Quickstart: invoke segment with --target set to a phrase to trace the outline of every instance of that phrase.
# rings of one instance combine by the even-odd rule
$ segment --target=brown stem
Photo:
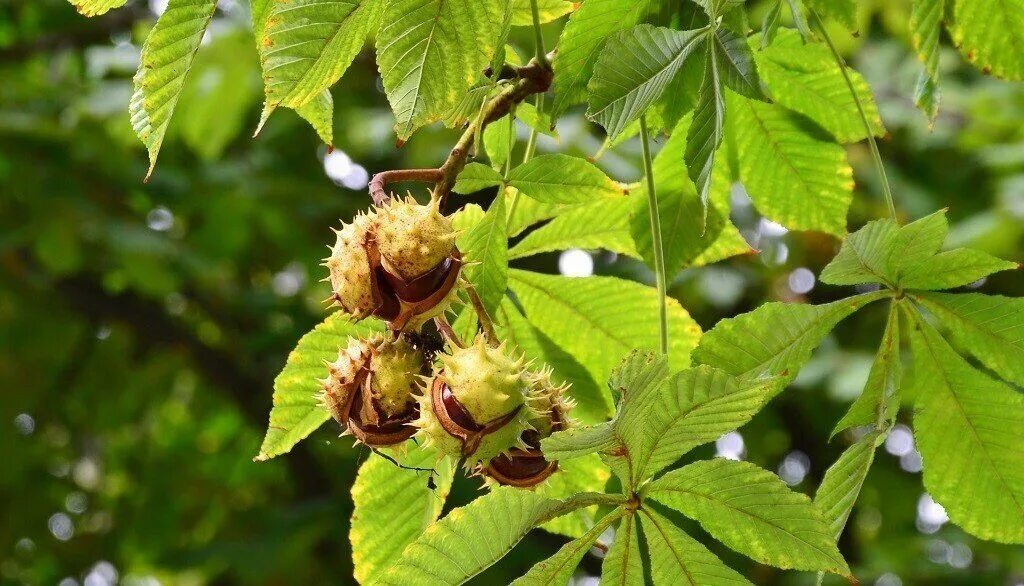
[[[480,328],[482,329],[486,339],[491,345],[497,345],[499,342],[491,319],[481,299],[473,286],[467,283],[466,289],[472,305],[477,315]]]
[[[375,202],[379,205],[387,201],[386,187],[389,182],[408,180],[435,182],[434,197],[439,197],[442,207],[455,182],[457,177],[465,166],[470,155],[477,133],[492,122],[505,116],[517,105],[533,94],[546,92],[550,86],[553,78],[553,73],[547,60],[539,62],[535,59],[525,66],[513,69],[517,80],[486,104],[483,116],[467,127],[443,164],[435,169],[414,169],[385,171],[374,176],[369,185],[369,190]]]
[[[460,348],[465,348],[464,344],[445,317],[439,316],[434,318],[434,322],[439,332],[451,343]]]

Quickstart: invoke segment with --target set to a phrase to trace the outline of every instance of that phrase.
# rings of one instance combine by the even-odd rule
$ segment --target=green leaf
[[[603,249],[636,258],[640,257],[630,231],[630,219],[634,201],[623,197],[599,201],[568,209],[557,216],[549,223],[528,234],[509,251],[511,260],[541,253],[572,248],[595,249]]]
[[[762,28],[759,48],[763,50],[770,46],[774,41],[778,33],[781,23],[782,5],[785,0],[774,0],[765,14],[762,21]]]
[[[326,375],[325,360],[335,360],[341,348],[345,346],[349,337],[364,337],[384,329],[380,323],[374,320],[365,320],[359,323],[353,323],[348,315],[338,312],[333,314],[300,339],[296,347],[289,355],[282,371],[275,379],[273,401],[267,433],[256,460],[262,461],[290,451],[293,447],[331,417],[320,403],[318,397],[320,390],[318,379]]]
[[[684,154],[684,162],[690,177],[697,189],[705,213],[702,226],[706,224],[706,216],[709,203],[712,179],[712,171],[715,165],[715,154],[722,142],[726,106],[719,77],[718,52],[708,45],[707,58],[704,77],[701,83],[698,101],[694,111],[692,121],[688,129]]]
[[[708,30],[682,31],[642,24],[612,37],[604,45],[588,86],[590,94],[587,116],[602,125],[613,140],[627,125],[636,120],[658,99],[690,55],[708,36]]]
[[[806,5],[815,11],[823,17],[833,19],[845,26],[848,30],[855,31],[858,29],[857,12],[857,5],[856,0],[804,0]]]
[[[615,536],[602,565],[601,585],[615,585],[622,586],[633,585],[642,586],[644,582],[644,569],[640,551],[636,511],[628,511],[621,520],[615,532]]]
[[[573,428],[555,433],[541,441],[543,452],[547,458],[560,461],[582,457],[590,454],[609,451],[620,445],[619,440],[616,438],[611,421],[594,425]]]
[[[593,493],[604,492],[611,474],[610,470],[602,462],[597,454],[592,454],[558,463],[558,470],[543,483],[534,490],[541,496],[558,499],[568,498],[580,493]],[[598,510],[597,505],[585,508],[581,508],[546,522],[540,527],[548,532],[573,538],[581,537],[593,526],[597,518]]]
[[[463,275],[474,287],[489,314],[493,316],[506,291],[508,276],[508,244],[506,232],[505,198],[495,197],[483,219],[458,240],[458,246],[462,252],[466,263],[479,263],[465,268]]]
[[[165,11],[160,17],[144,43],[139,68],[134,78],[134,91],[129,108],[133,129],[148,150],[150,163],[147,178],[152,174],[164,137],[194,58],[208,25],[216,9],[217,0],[170,0]]]
[[[732,181],[724,164],[716,165],[713,171],[710,196],[703,230],[701,230],[701,218],[704,211],[699,195],[684,166],[679,164],[684,155],[691,118],[686,117],[677,126],[669,139],[655,158],[653,165],[661,222],[662,241],[667,275],[673,275],[683,268],[708,264],[751,251],[750,247],[729,218]],[[631,197],[633,205],[631,229],[636,248],[649,267],[654,267],[652,236],[645,184],[641,185]],[[727,145],[722,146],[722,161],[726,160]]]
[[[607,380],[610,372],[624,354],[635,348],[653,349],[659,346],[658,297],[654,288],[612,277],[573,278],[541,274],[512,269],[510,284],[531,322],[584,365],[596,380]],[[684,368],[689,362],[689,355],[700,336],[700,328],[675,299],[668,299],[669,358],[673,368]]]
[[[479,76],[495,53],[508,0],[390,0],[385,9],[380,30],[377,36],[377,58],[386,94],[396,117],[395,131],[400,141],[404,141],[419,127],[441,119],[458,104],[459,99]]]
[[[936,290],[948,289],[967,285],[994,273],[1019,268],[1016,263],[1006,261],[977,250],[961,248],[940,253],[924,261],[908,267],[900,280],[901,286],[907,289]]]
[[[453,191],[460,194],[471,194],[489,188],[501,185],[503,181],[502,175],[490,167],[481,163],[475,162],[470,162],[464,168],[457,178]]]
[[[912,298],[936,316],[947,328],[950,334],[960,347],[970,352],[986,366],[1008,381],[1024,387],[1024,299],[985,295],[977,293],[956,294],[940,293],[913,294]]]
[[[461,584],[488,568],[502,557],[533,528],[543,522],[570,512],[582,506],[571,500],[562,501],[545,498],[532,492],[509,487],[500,487],[462,507],[454,510],[422,532],[404,551],[403,555],[384,573],[371,580],[371,584],[402,586],[421,583],[426,579],[432,584]]]
[[[844,452],[840,457],[827,471],[815,495],[814,502],[828,524],[833,541],[838,541],[860,493],[865,479],[874,459],[875,450],[882,436],[880,432],[875,431],[866,434]]]
[[[562,204],[543,203],[528,197],[519,197],[515,210],[510,210],[508,225],[509,237],[514,237],[530,226],[556,216],[564,210],[569,209],[572,205]],[[513,196],[506,190],[507,206]]]
[[[651,351],[643,351],[635,348],[627,354],[616,366],[609,376],[608,383],[619,406],[623,407],[622,399],[628,395],[634,402],[641,397],[653,392],[669,377],[670,371],[668,358],[662,354]]]
[[[866,132],[853,98],[842,74],[831,53],[823,44],[807,44],[796,31],[781,28],[773,45],[756,54],[758,70],[774,101],[781,106],[806,116],[830,133],[841,143],[857,142],[866,138]],[[847,70],[875,136],[884,136],[885,130],[869,85],[860,73],[848,68]]]
[[[509,176],[509,184],[531,198],[544,203],[585,203],[604,198],[621,197],[624,193],[624,189],[593,164],[581,158],[562,154],[548,154],[535,157],[513,169]]]
[[[810,357],[813,350],[840,321],[867,304],[887,296],[883,291],[861,295],[822,305],[767,303],[748,313],[719,321],[714,328],[704,335],[694,353],[694,362],[716,367],[740,378],[749,379],[767,376],[781,377],[780,383],[791,381]]]
[[[314,100],[341,78],[363,46],[367,36],[378,28],[384,4],[384,0],[294,0],[272,3],[263,33],[257,40],[260,49],[267,98],[265,109],[270,111],[279,106],[298,108]]]
[[[354,508],[349,536],[351,542],[355,579],[364,583],[390,566],[393,561],[399,558],[404,548],[418,537],[440,514],[452,484],[454,467],[448,459],[436,464],[437,454],[433,451],[414,447],[404,454],[399,450],[392,450],[391,456],[404,466],[420,468],[434,467],[437,472],[433,477],[436,488],[428,487],[428,473],[400,468],[396,464],[377,454],[372,454],[360,467],[351,491]]]
[[[830,572],[850,577],[849,569],[835,545],[829,526],[807,496],[790,490],[777,476],[752,464],[724,459],[697,462],[670,472],[646,486],[641,496],[653,499],[677,510],[699,522],[706,531],[724,544],[756,561],[784,569]]]
[[[333,98],[329,90],[324,90],[321,94],[309,102],[296,109],[297,114],[309,123],[324,143],[328,145],[333,145],[333,113],[334,107]]]
[[[512,586],[561,586],[567,584],[586,553],[609,526],[623,517],[626,513],[625,509],[619,508],[602,518],[584,535],[564,545],[552,556],[536,564],[523,576],[512,582]]]
[[[723,371],[707,366],[698,366],[678,373],[669,380],[647,393],[625,395],[620,414],[615,421],[615,430],[628,450],[631,461],[632,479],[634,485],[656,474],[695,447],[712,441],[748,422],[772,395],[776,382],[772,379],[741,381]]]
[[[128,0],[69,0],[72,5],[77,9],[79,13],[85,16],[90,17],[101,15],[112,9],[119,8],[125,4]]]
[[[720,75],[722,80],[728,88],[750,99],[768,101],[762,89],[753,53],[744,36],[736,33],[724,27],[720,27],[714,32],[713,46],[716,54],[715,61],[720,70]]]
[[[569,395],[577,404],[572,415],[587,424],[607,420],[614,410],[608,393],[598,385],[588,371],[572,356],[560,347],[546,335],[531,324],[514,306],[510,300],[506,299],[501,303],[498,315],[500,322],[505,326],[503,339],[519,348],[526,357],[553,368],[553,380],[557,385],[567,381],[572,385],[569,390]]]
[[[891,305],[885,330],[873,364],[862,392],[833,430],[831,436],[851,427],[876,423],[882,425],[894,423],[900,402],[899,392],[902,372],[900,356],[899,312],[896,302]]]
[[[641,510],[643,517],[640,521],[649,551],[651,574],[655,586],[716,586],[747,585],[752,584],[741,575],[730,568],[700,543],[675,526],[671,521],[648,506]]]
[[[558,49],[553,60],[555,98],[551,113],[552,118],[556,118],[571,105],[585,101],[587,86],[604,43],[611,35],[639,24],[649,9],[650,0],[586,0],[571,16],[563,30],[557,44]]]
[[[514,116],[509,115],[499,120],[496,120],[485,128],[483,135],[484,149],[493,168],[500,171],[505,165],[512,153],[514,138]]]
[[[940,40],[943,19],[946,8],[946,0],[915,0],[910,17],[911,40],[919,58],[924,64],[924,69],[919,79],[915,96],[915,103],[928,117],[929,123],[933,123],[938,113],[939,101],[939,72]]]
[[[737,97],[730,100],[730,131],[734,140],[739,167],[739,176],[759,211],[774,221],[794,230],[816,230],[840,236],[846,234],[846,215],[852,199],[853,173],[842,147],[823,136],[803,120],[778,106]]]
[[[948,25],[954,44],[969,61],[984,72],[1009,80],[1024,80],[1024,4],[1024,0],[953,0],[953,16]]]
[[[553,21],[573,11],[574,10],[573,3],[567,0],[537,0],[539,18],[541,24]],[[533,22],[532,15],[531,0],[512,0],[512,5],[511,24],[514,26],[532,26]]]
[[[916,392],[914,423],[916,443],[925,462],[924,485],[935,500],[943,505],[952,521],[976,537],[1004,543],[1024,543],[1024,425],[1024,395],[974,369],[950,347],[934,328],[917,318],[911,337]]]

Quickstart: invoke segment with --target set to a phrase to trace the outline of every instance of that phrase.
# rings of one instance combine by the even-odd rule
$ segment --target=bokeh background
[[[0,0],[0,582],[14,584],[340,584],[352,582],[348,533],[353,475],[364,454],[327,425],[290,454],[266,463],[252,463],[267,422],[273,378],[296,340],[325,316],[319,261],[332,238],[328,228],[367,205],[367,176],[387,168],[437,165],[456,137],[453,131],[432,127],[396,151],[390,116],[370,52],[360,56],[336,89],[336,150],[331,154],[297,116],[281,110],[253,140],[261,103],[260,76],[243,0],[222,0],[211,32],[201,49],[152,180],[144,185],[145,154],[130,129],[127,106],[141,41],[166,2],[133,0],[126,8],[90,21],[78,16],[65,0]],[[890,134],[881,144],[900,208],[910,218],[949,206],[953,242],[1024,262],[1024,85],[991,80],[965,65],[951,47],[943,56],[943,110],[932,131],[911,101],[919,65],[909,52],[906,31],[909,1],[863,1],[861,35],[833,32],[853,63],[870,80]],[[952,526],[921,486],[921,459],[906,426],[899,426],[881,450],[840,546],[866,584],[1024,584],[1024,549],[980,542]],[[795,384],[747,426],[704,449],[769,467],[799,490],[812,493],[849,438],[827,442],[830,429],[865,380],[884,317],[879,306],[845,323],[829,338]],[[830,236],[792,233],[759,217],[737,187],[733,218],[760,254],[677,275],[670,290],[704,327],[770,300],[826,302],[850,291],[818,284],[814,278],[839,246]],[[576,275],[611,274],[652,282],[644,266],[605,253],[576,251],[527,259],[532,269]],[[858,182],[850,229],[885,213],[865,146],[850,147]],[[504,584],[563,542],[538,530],[480,581]],[[593,156],[603,139],[577,112],[560,122],[558,142],[543,136],[539,148]],[[815,576],[756,566],[703,540],[758,584],[813,584]],[[629,142],[603,155],[598,163],[620,181],[639,179],[639,145]],[[976,285],[990,293],[1024,296],[1024,277],[1011,272]],[[468,480],[457,485],[455,503],[470,500],[479,488]],[[583,569],[597,573],[601,560],[590,556]],[[544,27],[550,46],[561,24]],[[528,53],[529,35],[511,41]]]

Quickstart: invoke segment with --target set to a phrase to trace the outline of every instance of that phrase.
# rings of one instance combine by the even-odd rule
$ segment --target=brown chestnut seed
[[[548,462],[540,452],[534,449],[524,450],[514,447],[509,454],[502,454],[492,459],[484,469],[484,473],[503,485],[525,488],[535,486],[550,477],[558,468],[557,462]]]

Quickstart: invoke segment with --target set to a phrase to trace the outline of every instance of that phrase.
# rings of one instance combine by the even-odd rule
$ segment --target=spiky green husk
[[[574,401],[566,395],[570,387],[567,382],[557,386],[552,380],[553,370],[547,365],[539,370],[527,372],[525,376],[529,386],[529,390],[526,401],[532,415],[529,423],[538,433],[541,439],[548,437],[553,431],[552,427],[556,421],[563,429],[570,427],[572,423],[570,412],[575,405]]]
[[[358,214],[350,224],[343,224],[341,229],[335,231],[337,238],[330,255],[322,264],[329,269],[329,280],[334,294],[333,298],[348,313],[356,319],[362,319],[371,313],[376,307],[370,272],[369,259],[365,245],[375,221],[376,213],[372,212]]]
[[[441,374],[454,395],[475,421],[481,425],[501,417],[524,404],[528,387],[524,376],[524,359],[514,359],[506,353],[505,343],[496,348],[490,347],[482,335],[478,335],[471,346],[465,349],[457,348],[449,354],[438,355],[442,366]]]
[[[357,377],[369,360],[367,349],[362,340],[348,338],[346,347],[340,350],[337,359],[327,362],[328,375],[323,379],[319,380],[322,390],[321,403],[328,412],[339,422],[344,422],[347,418],[348,414],[338,409],[347,403],[351,395],[355,390]]]
[[[375,349],[369,361],[371,391],[388,418],[406,412],[415,399],[414,392],[419,386],[419,378],[424,368],[425,358],[421,350],[414,347],[403,338],[391,340],[379,335],[367,341],[367,345],[372,345]]]
[[[419,418],[412,423],[418,428],[416,436],[417,441],[425,448],[435,450],[438,454],[437,459],[439,460],[447,455],[453,457],[456,461],[461,458],[462,442],[446,432],[437,418],[432,408],[429,387],[423,394],[418,397],[419,405]]]
[[[422,206],[409,196],[405,201],[393,197],[386,205],[377,208],[375,223],[375,232],[383,268],[409,282],[434,268],[452,254],[456,236],[449,218],[440,213],[438,199],[432,198],[429,204]]]

